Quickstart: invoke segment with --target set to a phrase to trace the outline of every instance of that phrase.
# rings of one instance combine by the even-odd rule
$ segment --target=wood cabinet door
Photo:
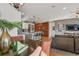
[[[76,38],[75,41],[75,52],[78,53],[79,53],[79,38]]]
[[[49,32],[47,31],[49,30],[48,27],[49,29],[48,22],[44,23],[43,24],[42,29],[44,33],[43,37],[44,36],[48,36]]]
[[[35,24],[35,31],[38,31],[36,32],[41,31],[42,27],[42,24],[38,23],[39,24]]]

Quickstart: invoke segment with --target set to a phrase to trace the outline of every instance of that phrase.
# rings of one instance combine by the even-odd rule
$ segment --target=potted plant
[[[10,30],[16,27],[19,28],[21,28],[21,25],[22,23],[18,21],[12,22],[8,21],[4,19],[0,19],[0,29],[2,30],[2,34],[0,38],[0,46],[2,53],[4,53],[8,52],[11,44],[11,38],[9,34],[9,30]]]

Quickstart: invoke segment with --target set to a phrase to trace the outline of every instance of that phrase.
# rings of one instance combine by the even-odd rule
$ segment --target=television
[[[70,24],[66,25],[66,30],[69,31],[74,31],[75,29],[75,25],[73,24]]]
[[[67,24],[66,26],[66,30],[69,31],[79,31],[79,24]]]
[[[77,27],[76,27],[79,32],[79,25],[77,23]]]

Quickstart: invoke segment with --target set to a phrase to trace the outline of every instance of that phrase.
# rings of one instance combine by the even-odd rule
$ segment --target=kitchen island
[[[74,35],[55,35],[55,38],[53,40],[53,48],[59,49],[72,52],[75,53],[79,53],[79,36],[77,35],[72,36]]]

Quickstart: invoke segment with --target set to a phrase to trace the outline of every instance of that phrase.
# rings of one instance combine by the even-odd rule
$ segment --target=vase
[[[11,38],[9,34],[7,29],[3,29],[3,30],[0,40],[0,46],[2,53],[5,53],[9,51],[11,43]]]

